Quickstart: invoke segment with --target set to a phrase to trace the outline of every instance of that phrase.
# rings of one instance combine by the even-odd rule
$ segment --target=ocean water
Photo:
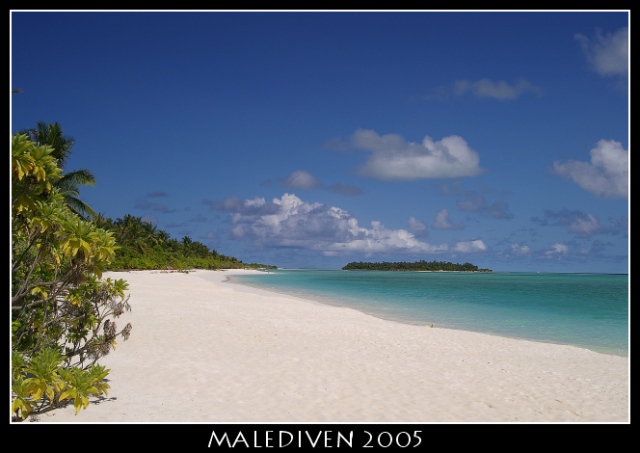
[[[629,355],[629,296],[628,275],[609,274],[510,273],[404,272],[322,270],[279,270],[258,274],[229,276],[230,281],[334,305],[349,307],[377,317],[413,325],[433,324],[437,327],[474,331],[509,337],[552,343],[572,345],[602,353],[623,356]]]

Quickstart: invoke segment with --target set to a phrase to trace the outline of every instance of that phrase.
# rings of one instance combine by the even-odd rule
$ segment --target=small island
[[[440,261],[433,261],[429,262],[421,260],[416,262],[351,262],[342,268],[342,270],[361,270],[396,271],[428,271],[435,272],[439,271],[450,272],[492,272],[492,269],[481,269],[477,266],[467,262],[462,264]]]

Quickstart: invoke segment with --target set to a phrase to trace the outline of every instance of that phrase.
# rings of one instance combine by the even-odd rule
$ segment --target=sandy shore
[[[129,281],[132,310],[117,321],[119,328],[131,321],[133,328],[130,338],[100,362],[110,368],[108,397],[93,402],[76,416],[71,406],[40,416],[39,422],[128,423],[237,423],[330,423],[535,422],[606,422],[629,423],[629,359],[605,355],[573,347],[524,341],[461,331],[405,325],[372,317],[350,309],[334,307],[224,282],[227,276],[240,270],[179,272],[147,271],[104,274]]]

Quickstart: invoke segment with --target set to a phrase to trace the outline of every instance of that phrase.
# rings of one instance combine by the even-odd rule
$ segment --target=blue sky
[[[115,220],[128,214],[148,220],[178,241],[186,236],[226,255],[285,268],[337,269],[352,261],[394,261],[439,260],[473,264],[496,271],[583,272],[628,273],[629,256],[629,162],[628,11],[388,11],[242,12],[220,11],[11,11],[11,88],[23,90],[11,96],[11,133],[35,126],[38,121],[59,122],[65,135],[76,139],[66,170],[89,169],[95,174],[97,185],[81,187],[80,195],[95,211]]]

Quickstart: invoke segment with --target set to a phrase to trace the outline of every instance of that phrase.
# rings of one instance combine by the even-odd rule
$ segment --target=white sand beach
[[[442,422],[465,423],[555,423],[629,423],[629,359],[572,347],[504,338],[496,336],[424,326],[412,326],[383,320],[346,308],[335,307],[225,282],[227,276],[244,270],[210,271],[199,270],[190,272],[144,271],[108,273],[103,276],[128,280],[132,310],[116,321],[120,329],[129,321],[133,327],[130,338],[99,362],[111,369],[108,379],[111,387],[107,397],[94,401],[77,415],[71,406],[39,416],[39,423],[263,423],[372,423],[376,422],[429,423]]]

